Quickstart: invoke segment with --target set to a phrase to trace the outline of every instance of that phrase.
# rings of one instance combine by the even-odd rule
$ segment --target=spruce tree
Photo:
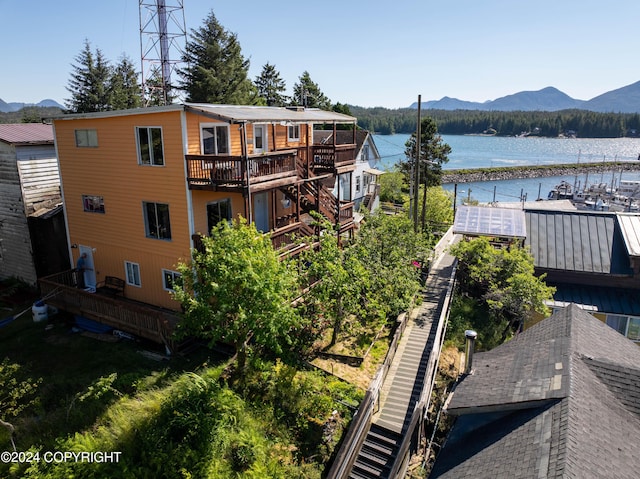
[[[263,67],[261,74],[256,78],[255,83],[258,90],[258,95],[265,100],[267,106],[285,106],[288,99],[283,93],[286,89],[285,83],[280,76],[274,65],[267,63]]]
[[[324,94],[316,83],[312,81],[308,71],[304,71],[302,75],[299,78],[299,82],[295,84],[293,90],[294,94],[292,100],[292,104],[301,105],[310,108],[317,108],[325,110],[331,110],[331,102]]]
[[[109,84],[109,88],[111,96],[110,101],[111,108],[115,110],[137,108],[142,105],[142,92],[140,84],[138,82],[138,76],[133,63],[126,55],[123,55],[118,63],[113,70]]]
[[[112,109],[110,103],[109,81],[111,76],[111,69],[109,63],[103,55],[100,49],[96,49],[94,56],[89,41],[85,40],[84,49],[76,56],[71,77],[68,83],[67,89],[71,94],[71,98],[65,101],[65,105],[70,113],[81,113],[105,111]]]
[[[180,71],[181,79],[180,85],[186,94],[186,100],[190,102],[228,104],[252,104],[257,102],[257,89],[248,77],[249,60],[244,58],[236,34],[228,32],[217,20],[212,10],[200,28],[191,32],[190,41],[187,42],[183,59],[188,66]]]

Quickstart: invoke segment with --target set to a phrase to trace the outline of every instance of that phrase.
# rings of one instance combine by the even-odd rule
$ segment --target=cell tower
[[[183,0],[140,0],[139,5],[142,81],[142,86],[146,104],[158,104],[165,105],[171,103],[173,87],[171,81],[172,74],[174,74],[182,60],[186,43],[186,33]]]

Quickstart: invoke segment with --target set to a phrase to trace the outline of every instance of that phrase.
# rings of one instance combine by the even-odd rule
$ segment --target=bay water
[[[567,138],[509,137],[462,135],[442,135],[443,141],[452,147],[448,163],[442,166],[444,170],[490,167],[543,165],[590,162],[605,164],[614,161],[626,161],[635,162],[640,160],[640,138],[593,139]],[[457,184],[457,202],[469,197],[482,203],[495,202],[519,202],[524,195],[530,201],[540,198],[546,199],[549,191],[563,180],[571,184],[618,183],[620,179],[640,180],[640,172],[620,172],[613,169],[605,173],[596,173],[575,175],[464,183]],[[373,135],[381,160],[380,169],[391,171],[398,162],[405,159],[404,146],[410,135],[404,134],[395,135]],[[454,192],[455,185],[446,183],[444,189]]]

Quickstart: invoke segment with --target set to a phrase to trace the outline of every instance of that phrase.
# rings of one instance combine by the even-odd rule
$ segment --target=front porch
[[[47,298],[46,303],[74,315],[78,315],[97,322],[165,346],[168,351],[173,351],[177,348],[172,335],[179,318],[179,313],[159,308],[122,297],[104,293],[99,288],[95,292],[77,288],[77,273],[74,269],[62,272],[39,279],[40,290],[43,298]]]

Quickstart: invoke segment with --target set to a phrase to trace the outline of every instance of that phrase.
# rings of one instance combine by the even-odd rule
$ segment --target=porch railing
[[[355,144],[346,144],[342,145],[312,145],[312,165],[314,169],[327,170],[331,170],[343,166],[347,166],[351,164],[355,164],[355,152],[356,148]]]
[[[77,271],[69,270],[39,279],[40,290],[47,303],[69,313],[87,318],[137,336],[148,339],[159,344],[163,344],[170,350],[174,350],[174,344],[172,340],[172,333],[178,320],[177,314],[120,297],[113,297],[77,288]]]
[[[249,157],[247,162],[241,157],[237,156],[193,155],[186,155],[188,181],[190,186],[227,185],[245,186],[247,179],[247,163],[251,183],[257,183],[288,176],[296,176],[296,158],[297,150],[284,150],[266,153]]]
[[[349,222],[353,221],[353,216],[354,202],[352,201],[344,202],[346,201],[340,201],[339,218],[339,223],[342,225]]]

